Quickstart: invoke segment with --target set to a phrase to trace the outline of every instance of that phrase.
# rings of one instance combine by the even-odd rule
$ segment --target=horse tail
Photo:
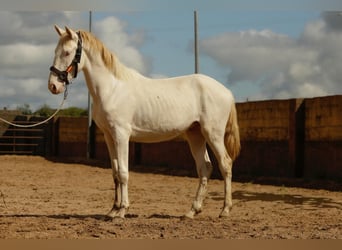
[[[225,133],[225,146],[227,151],[229,155],[233,161],[236,159],[240,152],[241,147],[240,143],[240,139],[239,128],[237,118],[237,113],[235,104],[234,101],[231,107],[231,111],[227,122]]]

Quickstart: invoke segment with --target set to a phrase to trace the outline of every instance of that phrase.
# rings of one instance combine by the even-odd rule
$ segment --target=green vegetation
[[[88,114],[87,110],[85,109],[80,108],[76,107],[71,107],[60,111],[59,116],[67,116],[78,117],[87,116]]]
[[[23,105],[19,105],[17,106],[17,110],[21,112],[22,115],[33,115],[37,116],[46,117],[51,116],[56,110],[51,108],[49,105],[45,104],[40,107],[40,108],[33,112],[31,109],[29,104],[25,104]],[[71,107],[62,110],[56,115],[61,116],[80,117],[88,115],[88,111],[85,109],[80,108],[76,107]]]
[[[17,106],[17,110],[19,111],[24,115],[31,115],[32,113],[31,108],[30,110],[30,105],[28,104],[22,104],[24,105],[19,105]]]

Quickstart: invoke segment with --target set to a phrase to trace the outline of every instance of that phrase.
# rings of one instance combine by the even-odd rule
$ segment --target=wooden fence
[[[273,100],[238,103],[237,108],[242,150],[233,167],[234,176],[248,177],[265,176],[297,178],[312,178],[342,180],[342,95],[307,99]],[[178,140],[153,144],[130,143],[130,163],[131,167],[143,166],[144,171],[153,171],[157,167],[169,168],[169,172],[193,176],[196,175],[195,165],[186,142]],[[87,154],[87,118],[58,117],[47,131],[51,131],[51,136],[46,141],[49,154],[64,158],[69,157],[85,158]],[[102,132],[96,127],[94,143],[94,158],[109,162],[108,154]],[[217,167],[213,176],[220,176]]]
[[[0,122],[0,154],[24,154],[41,155],[43,156],[51,154],[50,149],[51,141],[50,143],[52,123],[40,125],[36,127],[28,128],[23,128],[17,127]],[[35,117],[19,115],[14,112],[2,112],[1,116],[6,119],[17,124],[24,125],[28,125],[36,123],[44,119],[40,117]]]

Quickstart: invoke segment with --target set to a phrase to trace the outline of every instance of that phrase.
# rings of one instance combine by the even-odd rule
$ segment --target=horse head
[[[55,50],[55,56],[53,62],[53,64],[50,68],[50,73],[49,77],[48,86],[49,90],[54,94],[58,94],[64,91],[66,86],[71,82],[73,78],[76,78],[78,71],[82,69],[81,52],[82,54],[82,40],[79,32],[76,32],[66,26],[64,30],[55,25],[55,28],[60,37],[60,38]]]

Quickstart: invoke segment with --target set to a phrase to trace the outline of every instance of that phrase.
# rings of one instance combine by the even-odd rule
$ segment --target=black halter
[[[79,32],[77,32],[78,38],[78,42],[75,56],[71,63],[67,68],[65,71],[61,71],[56,68],[57,67],[52,66],[50,67],[50,71],[56,74],[58,78],[59,81],[63,82],[67,85],[71,84],[70,83],[68,79],[68,73],[70,73],[74,68],[74,74],[73,78],[75,78],[77,77],[78,69],[78,63],[80,63],[82,50],[82,41],[81,36]]]

